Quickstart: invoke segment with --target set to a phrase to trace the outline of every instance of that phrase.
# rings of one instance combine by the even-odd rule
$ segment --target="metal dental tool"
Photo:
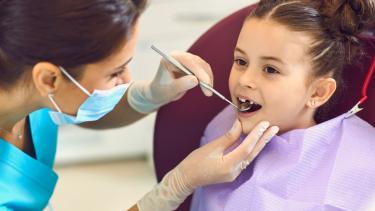
[[[159,54],[167,61],[172,64],[176,67],[183,72],[188,75],[193,75],[195,74],[180,63],[174,58],[164,53],[153,45],[150,47]],[[250,109],[252,107],[250,106],[246,108],[240,108],[229,100],[224,96],[208,84],[202,81],[199,81],[199,84],[203,87],[219,97],[237,109],[238,111],[243,112],[244,112]]]

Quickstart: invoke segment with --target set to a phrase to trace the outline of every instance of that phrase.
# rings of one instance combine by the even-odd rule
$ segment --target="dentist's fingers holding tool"
[[[198,56],[189,53],[179,52],[174,52],[170,55],[175,59],[185,68],[190,72],[197,77],[198,80],[203,82],[213,87],[213,82],[214,80],[212,71],[211,67],[208,63]],[[201,88],[203,92],[206,96],[212,96],[212,92],[209,90],[201,86]],[[174,66],[169,70],[177,72],[181,72],[180,68],[177,68],[173,65],[172,65],[167,61],[163,60],[167,65],[167,63],[171,66]]]
[[[160,107],[168,103],[179,99],[189,90],[197,86],[200,80],[212,86],[213,82],[213,77],[211,68],[204,60],[199,57],[189,53],[181,52],[176,52],[169,55],[165,54],[155,47],[153,45],[153,49],[163,56],[163,58],[160,63],[157,73],[152,81],[136,81],[129,87],[128,96],[128,102],[132,108],[140,113],[150,113],[156,110]],[[202,89],[206,95],[210,96],[212,93],[206,89]],[[166,57],[169,61],[165,60]]]

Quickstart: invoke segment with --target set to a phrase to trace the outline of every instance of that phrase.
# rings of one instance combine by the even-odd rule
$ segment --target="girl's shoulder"
[[[353,149],[364,150],[368,148],[371,148],[375,150],[375,127],[374,127],[370,124],[364,120],[357,116],[352,117],[344,120],[342,124],[341,132],[344,139],[346,141],[351,145]],[[374,150],[371,154],[375,155]]]
[[[375,160],[375,128],[365,121],[357,116],[355,116],[343,120],[340,130],[336,137],[340,140],[338,149],[337,150],[334,164],[329,182],[329,187],[327,190],[327,200],[330,204],[334,204],[341,207],[345,207],[351,210],[359,210],[358,208],[365,204],[368,197],[374,194],[375,186],[375,169],[373,164]]]

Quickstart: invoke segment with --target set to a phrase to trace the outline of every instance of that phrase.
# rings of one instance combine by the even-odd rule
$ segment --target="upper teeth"
[[[239,101],[243,103],[247,101],[246,99],[240,98],[239,97]]]
[[[248,101],[251,103],[249,104],[255,104],[255,102],[247,100],[247,99],[242,98],[238,98],[241,103],[244,103]]]

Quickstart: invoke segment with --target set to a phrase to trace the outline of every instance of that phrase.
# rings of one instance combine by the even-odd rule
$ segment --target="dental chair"
[[[205,97],[199,88],[195,88],[187,93],[183,98],[178,101],[169,104],[161,108],[158,112],[155,124],[154,141],[154,162],[156,171],[157,179],[160,182],[164,175],[173,168],[189,154],[190,152],[199,147],[199,142],[208,123],[228,104],[215,95],[209,98]],[[201,57],[207,61],[211,66],[214,74],[214,87],[220,92],[230,99],[228,84],[228,80],[233,60],[233,51],[244,19],[255,6],[253,5],[238,11],[222,20],[211,28],[196,41],[188,51]],[[347,87],[344,98],[337,107],[330,115],[332,118],[341,114],[351,109],[358,101],[361,97],[361,91],[362,85],[373,56],[375,55],[375,38],[374,33],[370,32],[363,36],[362,42],[364,42],[366,55],[360,59],[359,65],[346,66],[344,77]],[[357,114],[375,127],[375,81],[374,76],[371,82],[367,93],[369,98],[363,105],[366,108]],[[176,210],[181,211],[188,211],[190,207],[191,196]]]

